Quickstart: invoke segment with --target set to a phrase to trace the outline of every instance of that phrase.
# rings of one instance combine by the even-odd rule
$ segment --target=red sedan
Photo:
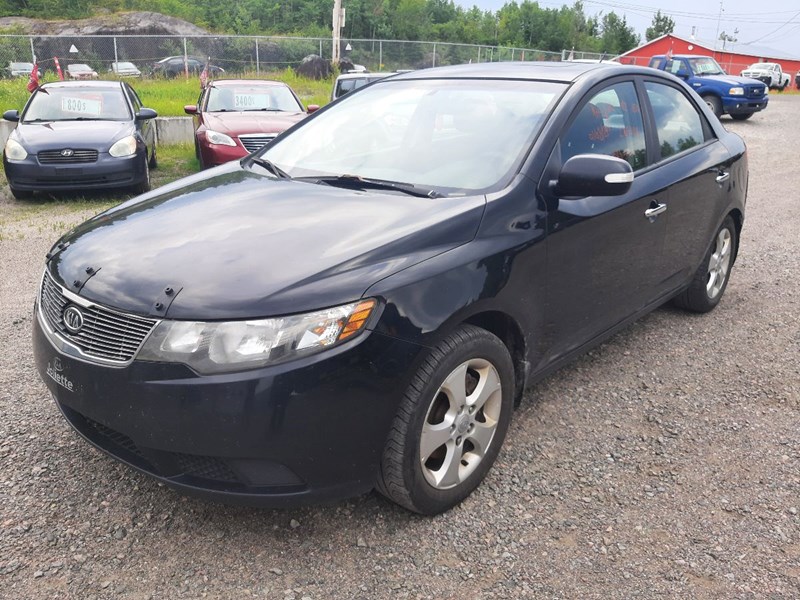
[[[210,83],[202,92],[197,105],[188,105],[184,107],[186,113],[194,116],[196,152],[202,168],[216,166],[242,157],[261,148],[285,130],[319,108],[317,105],[310,105],[307,111],[291,88],[282,82],[263,80],[217,80]]]

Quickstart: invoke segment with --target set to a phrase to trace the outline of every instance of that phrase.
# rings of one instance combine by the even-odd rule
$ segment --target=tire
[[[145,157],[145,177],[144,181],[140,183],[133,187],[133,192],[138,195],[139,194],[143,194],[151,190],[151,183],[149,162]]]
[[[32,198],[35,192],[31,191],[23,190],[18,190],[10,186],[9,187],[10,191],[13,197],[17,200],[27,200]]]
[[[746,120],[753,116],[754,113],[747,113],[743,114],[730,114],[731,118],[735,120],[742,121]]]
[[[722,108],[722,104],[719,98],[715,96],[710,95],[706,95],[702,97],[702,98],[707,105],[718,119],[723,115]]]
[[[506,434],[513,410],[515,378],[512,360],[507,348],[496,336],[478,327],[464,324],[434,348],[420,366],[405,394],[393,423],[382,458],[377,484],[378,491],[394,502],[412,511],[428,515],[444,512],[464,500],[481,482],[495,461]]]
[[[148,165],[150,169],[156,169],[158,166],[157,152],[157,148],[155,144],[153,146],[152,152],[149,159]]]
[[[704,313],[711,311],[717,306],[727,286],[737,250],[738,244],[737,230],[733,219],[729,214],[715,234],[710,247],[687,289],[677,296],[673,301],[677,306],[693,312]]]

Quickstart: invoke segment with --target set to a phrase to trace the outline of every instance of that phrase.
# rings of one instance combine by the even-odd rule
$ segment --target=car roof
[[[272,80],[256,79],[213,79],[207,84],[211,87],[221,87],[241,85],[253,85],[276,86],[289,87],[284,82]]]
[[[377,78],[375,79],[387,77],[391,75],[395,75],[395,72],[357,72],[355,73],[347,73],[339,75],[337,79],[341,80],[352,79]]]
[[[90,81],[59,81],[46,83],[41,86],[43,88],[81,88],[81,87],[98,89],[96,88],[107,89],[121,89],[123,83],[118,81],[98,80],[92,80]]]
[[[516,61],[514,62],[479,63],[423,69],[406,73],[402,73],[392,77],[392,81],[422,79],[462,78],[535,80],[570,83],[589,73],[600,75],[607,71],[609,75],[634,74],[652,74],[652,69],[627,65],[603,63],[549,62],[534,62]]]

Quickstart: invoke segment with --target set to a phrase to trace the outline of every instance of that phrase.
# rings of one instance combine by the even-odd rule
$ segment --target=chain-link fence
[[[252,73],[259,74],[297,65],[308,55],[314,54],[330,59],[332,52],[331,38],[262,37],[250,36],[79,36],[48,36],[2,35],[0,39],[0,67],[5,76],[10,75],[10,64],[16,62],[30,62],[37,58],[41,71],[55,71],[53,57],[57,57],[65,70],[71,64],[87,64],[101,76],[113,71],[114,64],[130,63],[145,76],[177,76],[187,71],[194,72],[210,58],[212,65],[224,69],[226,73]],[[386,40],[343,40],[340,55],[373,71],[409,69],[455,64],[517,60],[561,60],[561,54],[520,48],[445,43]],[[170,56],[174,60],[155,64]]]

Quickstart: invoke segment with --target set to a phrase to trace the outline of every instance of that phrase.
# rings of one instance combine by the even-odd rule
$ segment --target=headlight
[[[729,95],[735,96],[740,95],[744,95],[744,88],[742,87],[734,87],[729,90]]]
[[[137,356],[138,360],[184,363],[202,374],[222,373],[261,367],[316,353],[352,338],[362,332],[369,317],[376,305],[375,299],[367,300],[300,315],[259,320],[222,322],[162,321],[148,338]]]
[[[130,156],[136,153],[137,145],[137,139],[133,136],[128,136],[119,140],[112,145],[109,151],[109,154],[114,157],[125,157]]]
[[[10,138],[9,138],[5,146],[5,155],[7,159],[20,161],[26,159],[28,155],[28,153],[20,143]]]
[[[206,130],[206,137],[209,143],[212,144],[232,146],[237,146],[233,139],[229,136],[223,133],[211,130]]]

